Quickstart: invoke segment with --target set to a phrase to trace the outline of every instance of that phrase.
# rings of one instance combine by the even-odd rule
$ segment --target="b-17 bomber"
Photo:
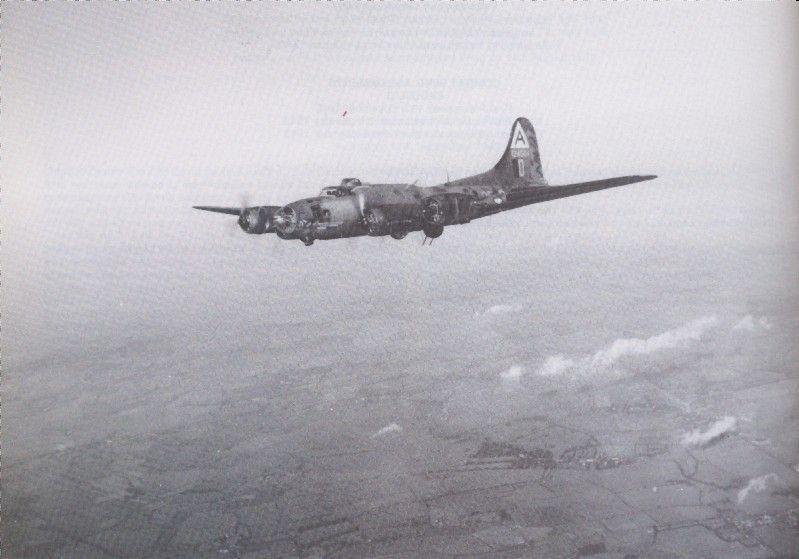
[[[322,188],[319,196],[301,199],[283,206],[222,207],[212,206],[193,206],[197,209],[238,216],[238,225],[248,234],[274,233],[281,239],[297,239],[309,246],[318,240],[365,236],[389,236],[398,240],[415,231],[422,231],[427,239],[434,239],[442,235],[446,226],[464,224],[483,217],[533,204],[654,179],[656,175],[634,175],[563,185],[549,185],[544,177],[535,131],[528,118],[517,118],[513,124],[506,149],[495,166],[484,173],[426,188],[415,184],[366,184],[355,178],[344,178],[339,185]]]

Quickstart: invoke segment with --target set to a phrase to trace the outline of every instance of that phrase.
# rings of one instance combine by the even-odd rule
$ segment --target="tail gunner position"
[[[421,230],[427,238],[434,239],[441,236],[446,226],[467,223],[475,219],[532,204],[653,179],[656,175],[634,175],[551,187],[544,179],[535,131],[527,118],[518,118],[513,124],[506,149],[495,166],[484,173],[430,187],[420,187],[413,184],[365,184],[354,178],[343,179],[340,185],[323,188],[319,196],[299,200],[284,206],[224,207],[195,206],[196,209],[238,216],[238,224],[248,234],[274,233],[282,239],[297,239],[309,246],[316,240],[363,236],[389,236],[400,240],[410,232]]]

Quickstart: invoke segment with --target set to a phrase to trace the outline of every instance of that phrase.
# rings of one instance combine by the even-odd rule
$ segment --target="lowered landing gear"
[[[304,246],[310,246],[314,243],[314,239],[311,237],[305,237],[300,240],[306,245]]]
[[[434,224],[426,223],[423,227],[423,231],[426,236],[432,239],[440,237],[443,233],[444,229],[444,225],[438,224]]]
[[[390,235],[393,239],[400,240],[406,237],[408,233],[407,231],[395,231],[397,232],[392,232]]]
[[[423,233],[426,234],[422,244],[424,245],[429,238],[430,240],[429,245],[431,245],[434,239],[438,238],[443,234],[444,226],[440,224],[434,224],[426,223],[423,227]]]

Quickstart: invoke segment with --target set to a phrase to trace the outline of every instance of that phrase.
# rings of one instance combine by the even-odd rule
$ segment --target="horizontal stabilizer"
[[[509,193],[507,204],[511,205],[518,200],[523,205],[552,200],[630,184],[655,179],[657,175],[634,175],[593,181],[559,186],[537,187],[516,190]]]
[[[507,202],[501,206],[489,207],[477,217],[482,217],[510,209],[518,208],[524,206],[601,190],[655,179],[657,175],[634,175],[566,185],[533,187],[514,189],[508,193]]]

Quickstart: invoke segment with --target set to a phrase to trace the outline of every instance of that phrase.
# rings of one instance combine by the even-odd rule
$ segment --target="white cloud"
[[[524,368],[515,364],[505,371],[501,372],[500,375],[501,378],[506,381],[510,381],[517,382],[525,372]]]
[[[522,310],[522,305],[497,304],[487,308],[484,312],[476,311],[474,316],[478,317],[482,315],[499,315],[513,313],[518,312]]]
[[[732,328],[735,331],[755,331],[755,325],[754,320],[752,315],[747,315],[738,321]]]
[[[736,419],[731,416],[727,416],[716,421],[705,431],[701,431],[700,429],[696,429],[683,435],[682,442],[683,446],[703,446],[720,437],[735,430],[736,424]]]
[[[633,338],[622,338],[615,341],[609,346],[596,352],[592,355],[575,361],[560,354],[550,356],[538,371],[540,376],[556,376],[572,370],[583,375],[608,371],[620,359],[626,356],[635,356],[651,354],[660,351],[685,346],[692,342],[699,341],[706,331],[718,323],[718,319],[714,315],[697,319],[682,326],[645,339]]]
[[[622,357],[630,355],[644,355],[667,349],[675,348],[688,342],[694,342],[699,340],[707,329],[716,325],[718,321],[715,316],[701,318],[688,323],[683,326],[646,339],[618,339],[608,348],[597,352],[591,357],[590,365],[595,368],[605,369],[611,366]]]
[[[539,369],[538,374],[542,376],[556,376],[566,372],[574,367],[575,365],[574,361],[565,357],[561,354],[557,354],[549,357],[541,368]]]
[[[742,504],[744,502],[751,492],[759,493],[767,489],[769,481],[778,482],[779,478],[776,474],[770,473],[763,476],[751,479],[745,487],[738,492],[737,499],[738,504]]]
[[[371,436],[374,438],[384,436],[388,434],[395,433],[400,433],[404,430],[401,426],[395,423],[392,423],[382,428]]]
[[[766,316],[762,316],[756,321],[754,317],[750,314],[742,318],[732,326],[732,331],[742,331],[753,332],[758,329],[765,330],[771,330],[773,326]]]

